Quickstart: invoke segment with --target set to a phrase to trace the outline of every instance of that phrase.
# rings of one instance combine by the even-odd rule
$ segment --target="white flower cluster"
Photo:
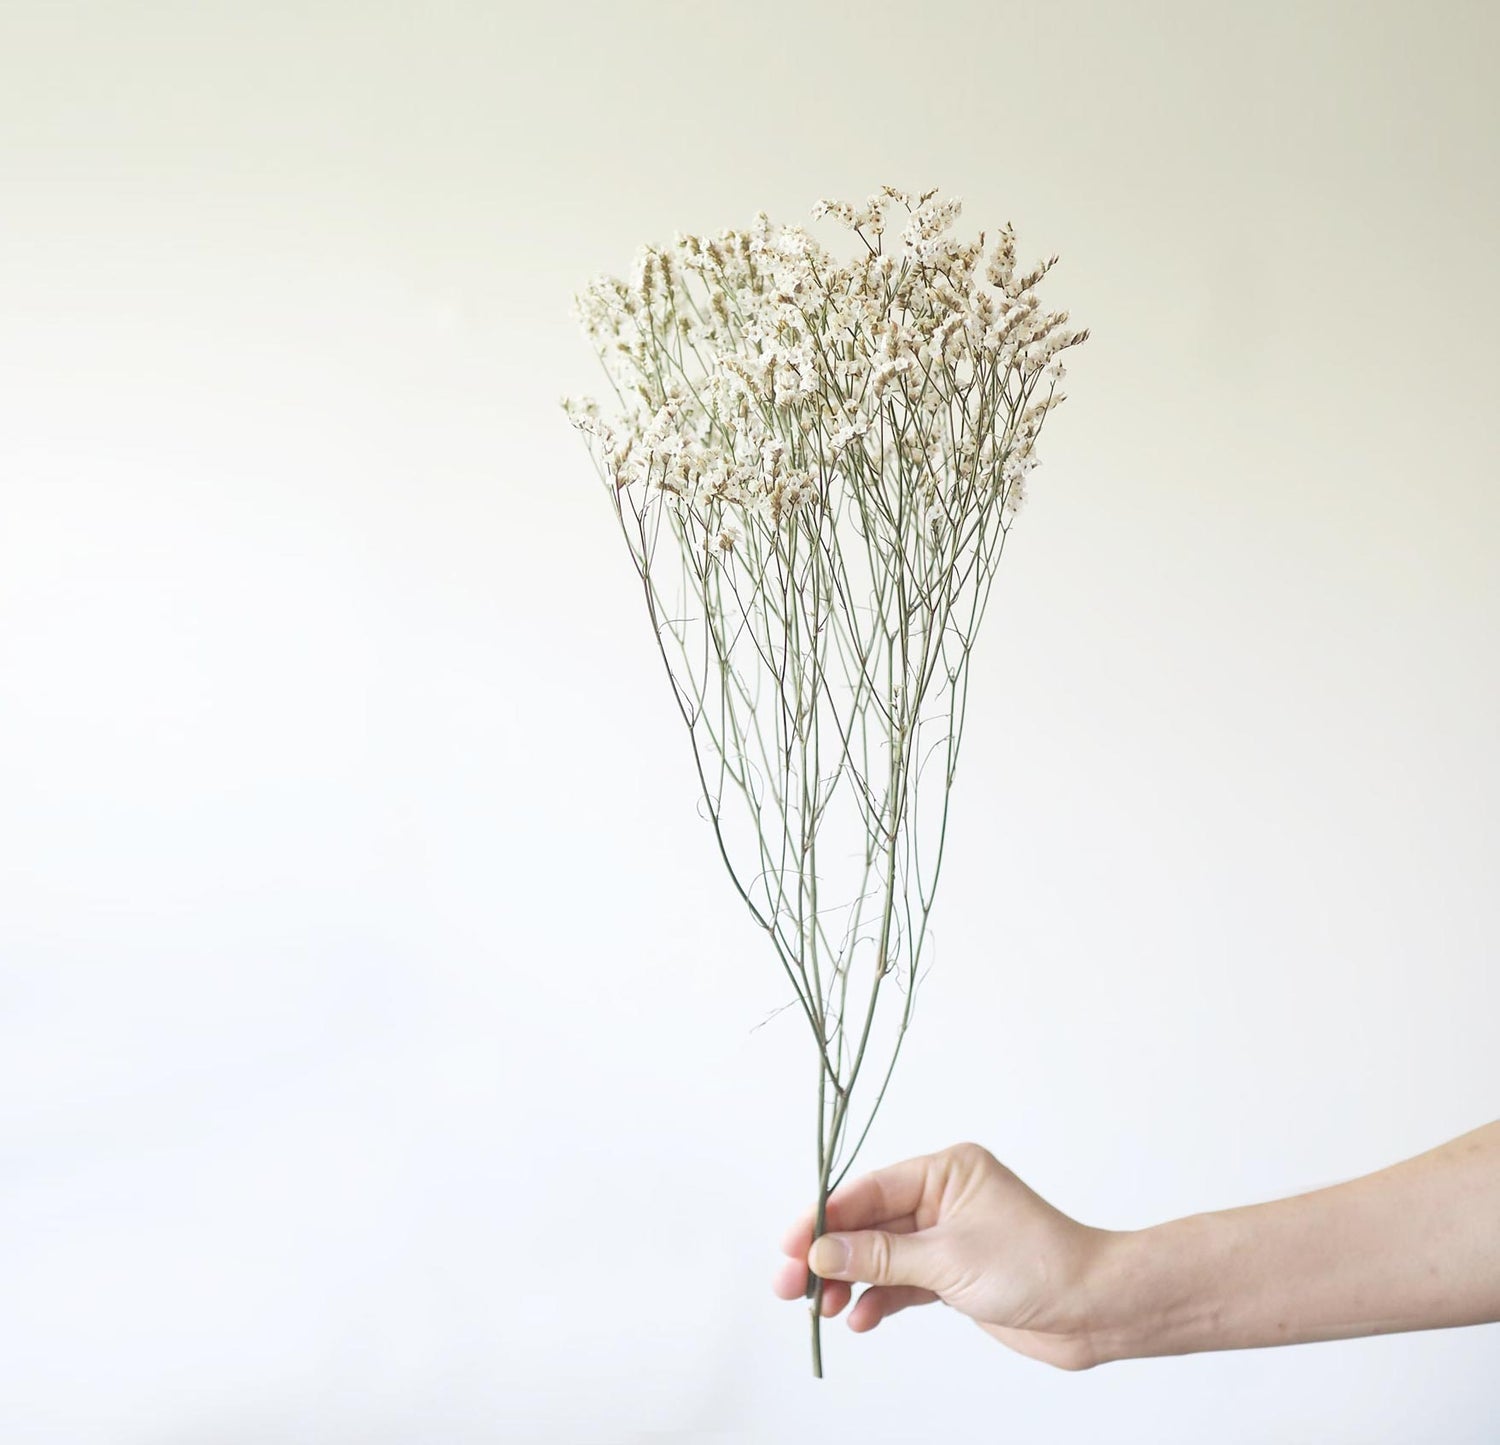
[[[904,494],[924,508],[942,507],[949,522],[999,498],[1006,517],[1019,506],[1044,417],[1062,398],[1060,353],[1089,335],[1067,326],[1067,312],[1044,310],[1034,289],[1058,258],[1018,272],[1013,231],[1007,224],[991,248],[953,235],[962,203],[884,187],[861,206],[821,201],[812,214],[841,222],[861,239],[861,254],[840,261],[799,226],[778,226],[760,212],[748,228],[706,237],[687,235],[638,253],[630,281],[600,276],[575,297],[575,314],[603,360],[620,408],[608,418],[591,399],[565,401],[570,419],[591,438],[605,475],[638,511],[657,497],[697,524],[706,550],[732,553],[748,526],[786,527],[805,511],[859,494],[884,501],[888,515]],[[899,207],[907,213],[896,247],[886,250],[887,212]]]

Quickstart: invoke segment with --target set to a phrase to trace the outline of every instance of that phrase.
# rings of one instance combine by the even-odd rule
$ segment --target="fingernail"
[[[840,1235],[822,1235],[813,1243],[809,1256],[809,1265],[815,1273],[825,1277],[840,1275],[846,1271],[849,1262],[850,1252],[848,1241]]]

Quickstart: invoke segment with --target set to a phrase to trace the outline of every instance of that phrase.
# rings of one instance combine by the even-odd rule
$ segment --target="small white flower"
[[[711,531],[705,545],[709,552],[723,557],[733,552],[736,545],[743,537],[743,530],[732,524],[727,524]]]
[[[829,442],[829,455],[835,458],[856,441],[860,439],[869,431],[871,423],[868,418],[859,417],[835,431]]]

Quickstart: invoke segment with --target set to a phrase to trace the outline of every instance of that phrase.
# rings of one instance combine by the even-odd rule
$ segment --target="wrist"
[[[1096,1362],[1184,1353],[1215,1348],[1225,1319],[1222,1291],[1234,1245],[1229,1224],[1222,1215],[1197,1215],[1134,1231],[1102,1231],[1085,1290],[1087,1349]]]

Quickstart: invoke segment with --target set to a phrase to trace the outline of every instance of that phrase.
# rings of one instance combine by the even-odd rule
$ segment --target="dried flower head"
[[[1068,312],[1043,310],[1034,289],[1058,258],[1017,274],[1014,231],[1007,223],[991,248],[953,234],[962,202],[883,187],[862,205],[820,200],[812,214],[846,226],[862,242],[862,253],[841,261],[798,226],[776,226],[760,211],[747,229],[706,237],[678,234],[669,246],[641,248],[628,283],[602,275],[575,297],[575,313],[601,356],[621,407],[606,421],[595,402],[570,406],[569,416],[595,443],[612,487],[669,497],[683,525],[708,535],[719,525],[722,506],[785,524],[792,510],[771,501],[778,474],[763,461],[768,439],[792,448],[812,497],[828,501],[835,489],[857,487],[896,496],[909,486],[908,458],[917,451],[943,460],[911,494],[921,507],[981,512],[994,492],[1005,493],[1022,457],[1033,456],[1042,417],[1062,394],[1038,409],[1034,398],[1061,378],[1059,354],[1089,335],[1067,326]],[[886,212],[895,205],[907,212],[894,253],[883,250]],[[1019,493],[1003,509],[1008,520],[1018,505]]]

